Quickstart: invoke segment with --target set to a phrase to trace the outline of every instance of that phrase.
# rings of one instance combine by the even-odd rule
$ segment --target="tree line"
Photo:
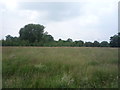
[[[22,28],[19,31],[19,37],[14,37],[10,35],[8,35],[7,34],[6,39],[4,39],[0,40],[1,43],[2,41],[2,46],[42,46],[55,47],[59,47],[63,46],[68,47],[84,47],[82,46],[87,47],[120,47],[120,31],[119,33],[115,35],[110,37],[110,42],[104,41],[100,42],[96,41],[92,42],[94,43],[90,42],[85,42],[81,40],[75,41],[73,41],[73,40],[69,38],[66,40],[59,39],[58,41],[54,40],[53,36],[49,34],[47,33],[49,32],[44,32],[45,27],[43,25],[37,24],[30,24],[26,25]]]

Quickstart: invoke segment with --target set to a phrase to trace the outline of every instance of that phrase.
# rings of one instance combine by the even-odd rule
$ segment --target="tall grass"
[[[50,48],[28,47],[3,47],[2,54],[2,65],[3,69],[2,73],[3,75],[3,79],[2,84],[3,82],[3,88],[117,88],[118,86],[118,66],[117,68],[118,60],[118,49],[116,48],[83,48],[85,47],[79,48],[53,48],[55,47]]]

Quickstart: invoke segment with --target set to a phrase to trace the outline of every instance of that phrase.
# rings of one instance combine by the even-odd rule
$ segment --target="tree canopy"
[[[87,47],[120,47],[120,32],[116,35],[110,37],[110,43],[109,43],[106,41],[102,41],[101,43],[97,41],[91,42],[90,41],[88,42],[83,43],[85,42],[81,40],[75,41],[74,41],[70,38],[69,38],[66,40],[62,40],[61,38],[57,41],[54,40],[54,37],[47,32],[44,32],[45,27],[43,25],[37,24],[28,24],[26,25],[22,28],[19,31],[19,37],[14,37],[10,35],[8,35],[6,36],[6,40],[2,39],[4,40],[0,40],[2,41],[2,45],[5,46],[65,46],[70,47],[68,46],[73,47],[84,47],[82,46]]]
[[[102,47],[108,47],[109,45],[110,44],[106,41],[102,41],[100,45]]]
[[[20,39],[23,40],[28,40],[30,42],[38,42],[42,40],[42,38],[44,30],[45,27],[43,25],[35,24],[29,24],[27,25],[26,25],[22,28],[21,28],[19,32],[20,36]]]
[[[120,31],[118,34],[111,37],[110,38],[110,46],[113,47],[120,47]]]

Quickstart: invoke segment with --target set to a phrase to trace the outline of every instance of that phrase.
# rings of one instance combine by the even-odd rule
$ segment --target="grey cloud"
[[[21,5],[20,7],[21,9],[32,10],[43,11],[47,11],[49,15],[46,17],[47,20],[58,21],[70,19],[70,18],[79,16],[83,13],[80,13],[83,11],[79,11],[82,9],[80,9],[82,6],[83,5],[77,2],[72,3],[74,2],[23,2],[19,5]]]

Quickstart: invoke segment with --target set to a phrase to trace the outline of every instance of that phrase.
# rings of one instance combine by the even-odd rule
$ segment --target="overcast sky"
[[[2,35],[0,35],[0,38],[5,38],[5,36],[9,34],[13,36],[19,36],[19,30],[27,24],[31,23],[44,25],[46,27],[45,30],[46,31],[53,36],[56,41],[60,38],[64,40],[71,38],[74,40],[93,41],[97,40],[98,41],[109,41],[110,37],[118,33],[118,1],[120,0],[70,0],[72,1],[66,0],[56,0],[60,2],[55,2],[55,0],[43,2],[40,0],[0,0],[0,28],[2,31]]]

